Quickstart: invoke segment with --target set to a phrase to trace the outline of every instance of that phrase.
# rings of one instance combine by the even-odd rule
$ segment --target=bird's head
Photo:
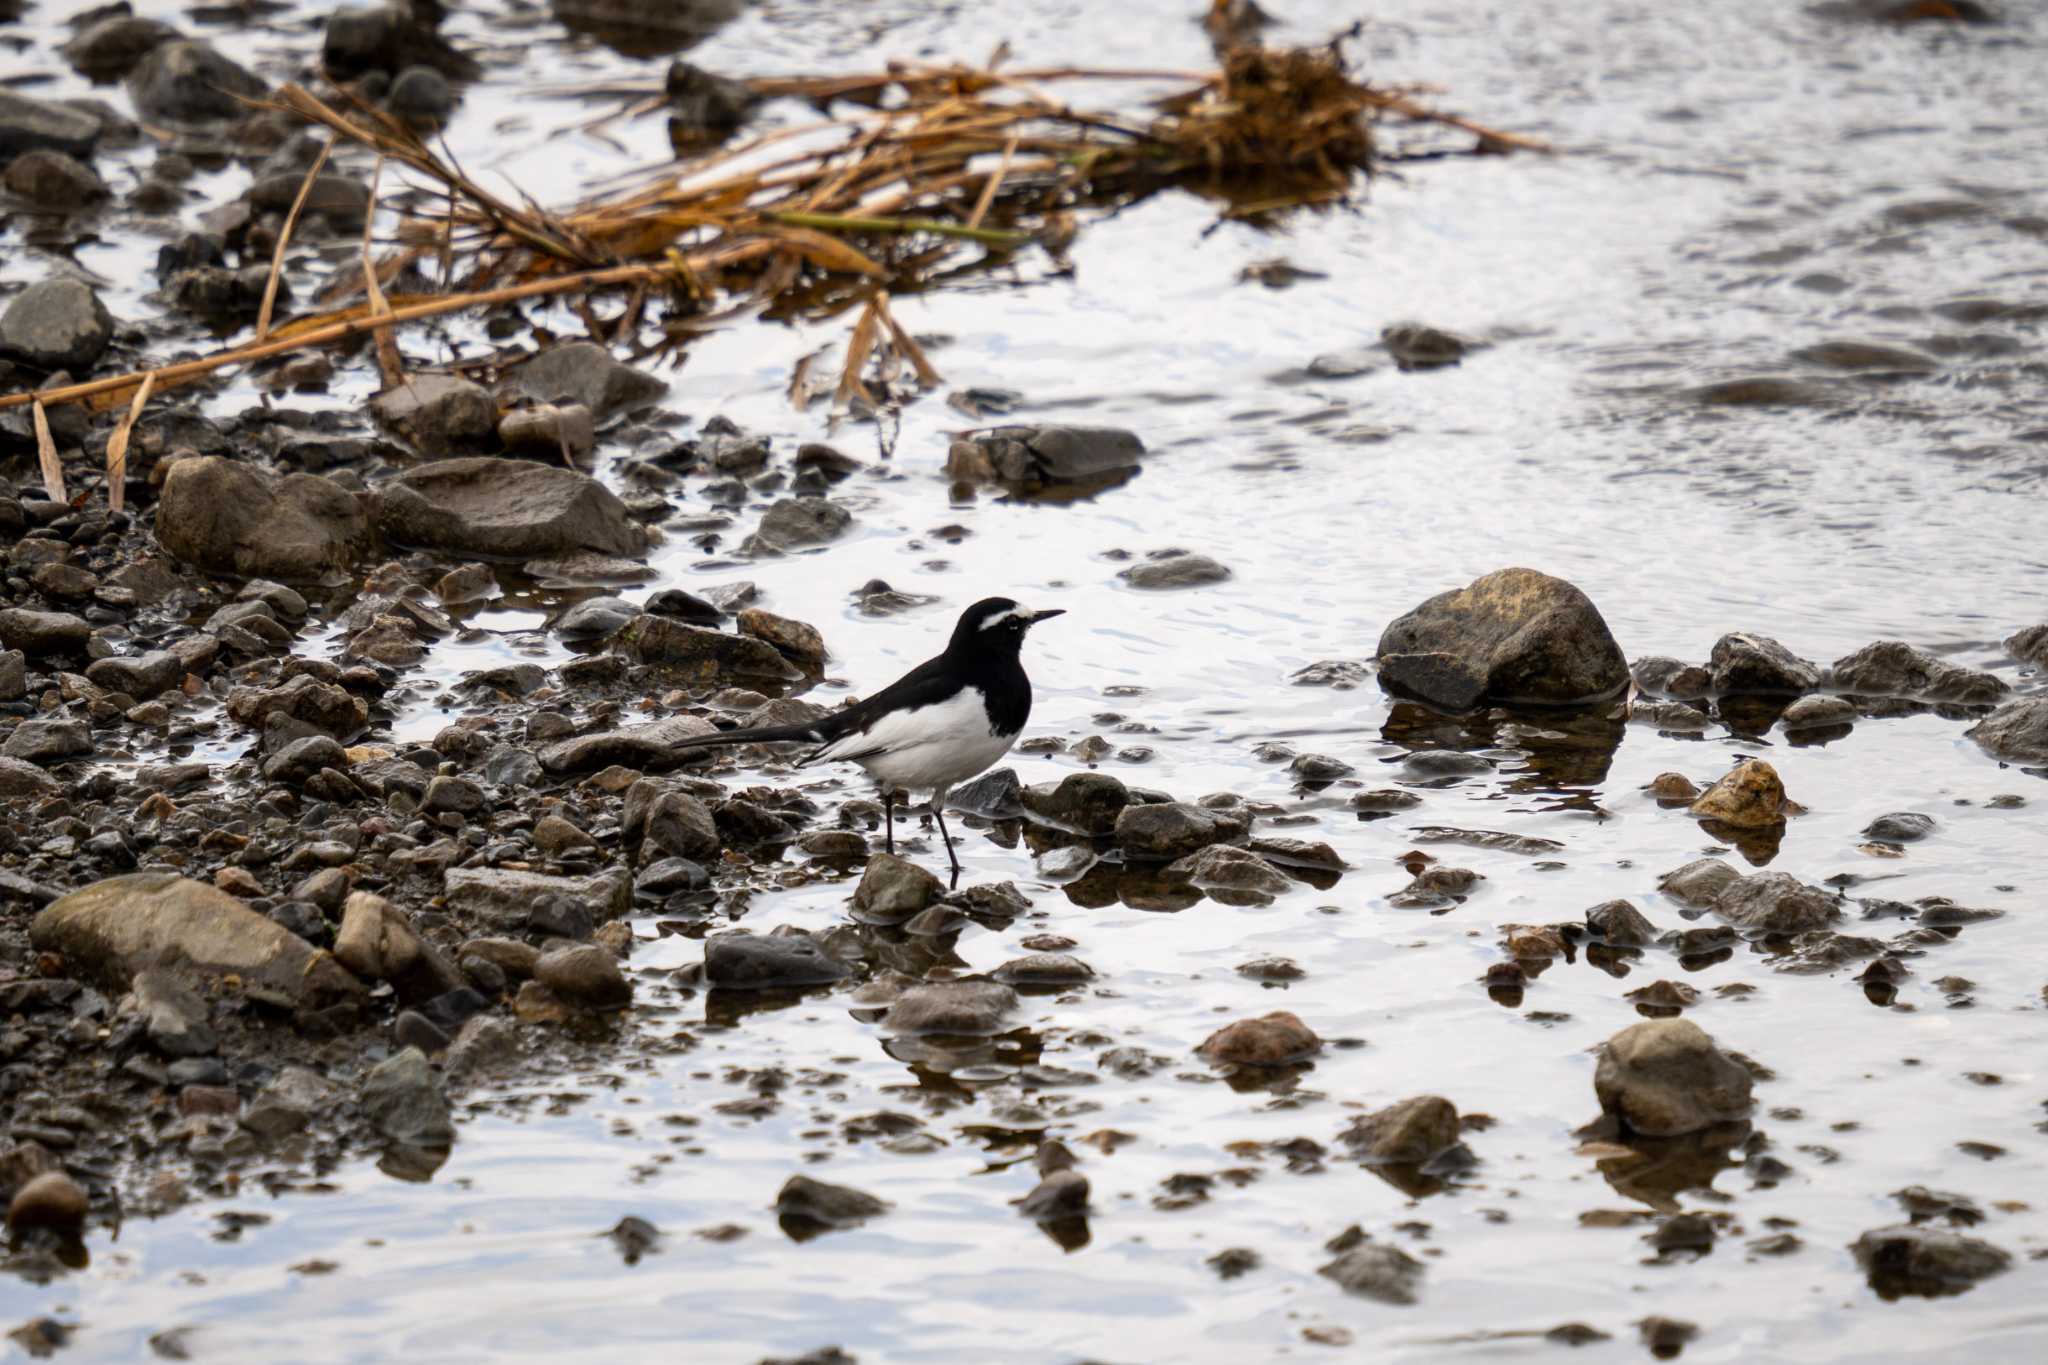
[[[1038,622],[1063,614],[1063,609],[1032,610],[1008,598],[994,597],[977,602],[964,611],[953,633],[948,650],[955,652],[979,652],[998,651],[1017,653],[1029,628]]]

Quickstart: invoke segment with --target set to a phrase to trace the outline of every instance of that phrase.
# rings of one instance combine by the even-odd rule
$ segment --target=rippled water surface
[[[836,679],[863,693],[934,650],[961,605],[996,591],[1069,612],[1032,637],[1033,732],[1150,751],[1104,769],[1188,799],[1224,790],[1280,809],[1261,831],[1329,841],[1350,870],[1252,909],[1205,900],[1170,913],[1066,892],[1036,875],[1029,849],[967,835],[968,881],[1016,880],[1034,909],[1002,932],[969,925],[951,946],[966,970],[993,969],[1035,932],[1066,935],[1099,975],[1089,988],[1027,997],[1018,1028],[966,1058],[894,1041],[829,991],[741,1010],[670,983],[702,945],[639,925],[640,1044],[607,1070],[511,1095],[475,1093],[452,1160],[424,1186],[347,1167],[321,1192],[236,1200],[271,1221],[218,1241],[218,1204],[124,1225],[82,1272],[45,1286],[0,1282],[0,1319],[53,1313],[83,1325],[69,1358],[132,1359],[174,1327],[198,1360],[752,1360],[835,1344],[864,1361],[1255,1360],[1337,1353],[1398,1359],[1565,1354],[1541,1332],[1575,1320],[1612,1334],[1574,1358],[1640,1357],[1634,1322],[1655,1313],[1699,1323],[1686,1360],[2040,1360],[2048,1350],[2037,1263],[2048,1242],[2042,865],[2048,793],[1933,714],[1867,721],[1828,745],[1627,728],[1563,763],[1541,720],[1420,741],[1377,690],[1291,686],[1312,660],[1369,657],[1382,625],[1424,597],[1511,563],[1568,577],[1597,601],[1627,652],[1700,659],[1724,630],[1759,630],[1818,660],[1898,637],[2030,686],[1997,641],[2048,614],[2041,500],[2048,459],[2048,83],[2039,10],[2018,2],[2000,27],[1884,29],[1770,4],[1381,4],[1365,12],[1270,0],[1292,41],[1365,17],[1357,49],[1375,80],[1441,83],[1447,106],[1555,142],[1564,155],[1408,162],[1356,205],[1267,230],[1216,221],[1214,204],[1164,195],[1082,230],[1071,275],[897,301],[949,382],[1019,390],[1022,417],[1127,425],[1152,451],[1134,481],[1072,505],[953,499],[939,466],[962,415],[934,396],[906,410],[893,460],[877,462],[868,426],[830,434],[870,466],[838,490],[856,530],[823,553],[747,563],[672,537],[653,588],[755,580],[771,608],[822,628]],[[1683,923],[1656,876],[1719,845],[1638,789],[1668,769],[1707,782],[1744,753],[1767,754],[1803,806],[1771,865],[1814,883],[1848,873],[1888,900],[1938,895],[2008,913],[1928,952],[1889,1007],[1873,1006],[1849,969],[1799,976],[1750,947],[1702,964],[1652,949],[1622,977],[1560,960],[1507,1007],[1481,985],[1505,923],[1555,923],[1626,896],[1663,928]],[[1766,1067],[1755,1126],[1791,1174],[1760,1183],[1732,1155],[1671,1196],[1724,1222],[1710,1255],[1657,1264],[1642,1220],[1604,1228],[1588,1212],[1650,1208],[1574,1132],[1595,1116],[1592,1048],[1641,1016],[1624,993],[1663,978],[1699,989],[1687,1017]],[[871,68],[889,56],[978,58],[1007,38],[1020,62],[1205,67],[1209,51],[1186,3],[1032,3],[1005,6],[760,4],[713,35],[691,59],[736,74]],[[446,30],[497,55],[448,134],[457,157],[551,202],[668,153],[660,117],[561,135],[597,106],[534,94],[536,83],[657,78],[660,68],[576,39],[530,8],[476,0]],[[1863,1230],[1903,1220],[1891,1192],[1918,1183],[1971,1195],[2015,1269],[1954,1299],[1881,1301],[1846,1249]],[[719,413],[790,448],[828,433],[784,394],[796,359],[845,335],[839,323],[735,326],[692,345],[669,399],[694,422]],[[1335,1137],[1358,1113],[1429,1092],[1492,1121],[1466,1134],[1477,1166],[1417,1194],[1348,1161]],[[1495,766],[1373,822],[1254,752],[1269,739],[1345,759],[1365,787],[1402,783],[1410,744],[1476,744]],[[1212,1076],[1191,1049],[1224,1021],[1290,1009],[1334,1044],[1288,1082],[1243,1090]],[[1449,914],[1391,907],[1418,825],[1495,829],[1562,841],[1553,856],[1432,847],[1487,879]],[[1323,380],[1302,369],[1412,317],[1492,342],[1453,369]],[[1095,1192],[1084,1245],[1064,1245],[1015,1213],[1041,1132],[1073,1145]],[[1351,1224],[1426,1263],[1417,1305],[1351,1299],[1316,1271]],[[863,1227],[797,1243],[776,1226],[774,1192],[794,1172],[870,1190],[894,1208]],[[497,613],[431,664],[439,679],[509,656],[563,659],[544,595]],[[1128,589],[1121,556],[1177,545],[1226,562],[1228,583],[1169,595]],[[297,8],[220,41],[279,79],[316,47],[321,9]],[[830,880],[728,906],[754,930],[841,922],[851,884]],[[1840,372],[1792,356],[1835,340],[1918,349],[1939,363],[1924,376]],[[113,237],[79,259],[110,277],[116,314],[149,316],[137,279],[155,244]],[[1813,402],[1778,406],[1700,402],[1701,386],[1760,376],[1810,382]],[[1928,811],[1938,833],[1891,860],[1858,849],[1872,816]],[[885,620],[860,616],[848,594],[875,576],[939,603]],[[47,5],[0,57],[4,75],[55,70]],[[935,1149],[897,1153],[850,1121],[886,1111],[915,1118]],[[1242,267],[1278,255],[1324,275],[1281,291],[1237,281]],[[632,1266],[601,1233],[629,1214],[666,1234]],[[1097,1065],[1108,1046],[1145,1048],[1168,1065],[1138,1080]],[[1271,954],[1295,959],[1306,978],[1269,989],[1233,969]],[[402,718],[401,736],[430,736],[446,716],[430,698]],[[1019,755],[1026,783],[1072,771],[1072,758]],[[1227,1281],[1204,1262],[1237,1246],[1262,1263]],[[1330,1150],[1304,1171],[1272,1147],[1301,1137]],[[358,402],[374,380],[363,358],[329,401]],[[29,279],[41,268],[11,239],[0,274]],[[1786,1229],[1803,1245],[1775,1258],[1745,1244]]]

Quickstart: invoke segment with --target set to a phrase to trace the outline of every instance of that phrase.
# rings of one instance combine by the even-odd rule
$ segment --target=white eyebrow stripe
[[[985,620],[979,625],[978,630],[987,630],[1013,619],[1030,617],[1032,613],[1021,607],[1015,607],[992,616]]]

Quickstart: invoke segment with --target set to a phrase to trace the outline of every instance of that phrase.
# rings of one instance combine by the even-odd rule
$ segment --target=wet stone
[[[1116,575],[1136,589],[1167,590],[1205,586],[1230,580],[1232,574],[1226,566],[1207,556],[1180,550],[1154,551],[1140,562]]]
[[[442,456],[456,451],[480,449],[497,435],[498,414],[495,402],[481,386],[453,375],[426,374],[408,376],[401,386],[376,395],[369,403],[374,416],[425,455]]]
[[[1665,656],[1646,656],[1631,664],[1631,674],[1638,686],[1644,691],[1682,700],[1694,700],[1708,695],[1713,689],[1712,673],[1704,667]]]
[[[1564,704],[1589,702],[1612,695],[1630,681],[1625,659],[1594,604],[1571,584],[1528,569],[1513,568],[1486,575],[1466,587],[1436,596],[1386,627],[1375,651],[1383,685],[1449,711],[1466,710],[1484,698],[1510,703]]]
[[[1025,988],[1060,988],[1081,984],[1095,978],[1095,972],[1086,963],[1075,957],[1062,952],[1043,952],[1008,960],[991,973],[997,981],[1010,986]]]
[[[422,937],[403,910],[373,893],[359,891],[348,895],[342,909],[342,922],[334,944],[334,958],[364,981],[389,981],[399,999],[409,1003],[427,1001],[463,985],[464,977],[432,942]]]
[[[46,371],[64,370],[76,373],[87,371],[103,354],[112,337],[113,319],[95,292],[80,280],[60,278],[37,282],[14,296],[0,315],[0,354]]]
[[[841,537],[852,524],[852,515],[839,505],[820,498],[785,498],[774,503],[764,515],[753,540],[771,552],[782,552],[825,545]]]
[[[360,1100],[365,1117],[387,1138],[402,1145],[443,1148],[453,1140],[454,1130],[447,1100],[423,1053],[418,1048],[407,1048],[373,1068],[363,1082]]]
[[[1460,1121],[1454,1105],[1439,1096],[1414,1097],[1356,1119],[1341,1133],[1339,1139],[1367,1164],[1398,1164],[1423,1165],[1460,1143]]]
[[[86,676],[96,684],[109,690],[123,692],[139,700],[147,700],[180,684],[186,675],[185,663],[174,653],[160,650],[139,655],[121,656],[98,660],[86,667]]]
[[[397,544],[505,559],[525,559],[584,550],[630,556],[643,552],[647,537],[609,489],[575,470],[528,461],[480,456],[437,461],[408,471],[382,486],[374,502],[377,527]]]
[[[0,161],[43,148],[81,158],[90,157],[104,127],[99,119],[63,104],[33,98],[11,90],[0,90]]]
[[[1287,877],[1255,853],[1226,845],[1211,845],[1166,867],[1166,875],[1206,888],[1240,892],[1258,896],[1275,896],[1290,890],[1293,884]]]
[[[1057,1169],[1046,1175],[1034,1189],[1016,1203],[1021,1215],[1043,1221],[1084,1216],[1087,1211],[1090,1194],[1090,1182],[1080,1171],[1071,1169]]]
[[[1959,1293],[1979,1281],[2004,1272],[2012,1265],[2012,1255],[1991,1243],[1947,1230],[1918,1223],[1876,1229],[1862,1234],[1850,1248],[1877,1293],[1888,1300],[1906,1296],[1934,1297]]]
[[[1677,1136],[1749,1117],[1753,1081],[1748,1070],[1722,1052],[1699,1026],[1683,1019],[1659,1019],[1637,1024],[1617,1033],[1602,1046],[1595,1077],[1595,1091],[1603,1110],[1619,1119],[1629,1130],[1651,1137]]]
[[[1714,691],[1724,693],[1798,694],[1812,691],[1821,682],[1820,666],[1791,654],[1790,650],[1771,637],[1746,633],[1733,633],[1722,636],[1713,647],[1710,662]]]
[[[886,922],[908,918],[931,904],[944,890],[938,878],[926,870],[895,855],[883,852],[871,856],[854,895],[855,908],[870,918]]]
[[[1878,641],[1836,661],[1832,670],[1832,684],[1843,691],[1857,694],[1907,697],[1926,701],[1991,706],[2004,700],[2011,690],[2004,680],[1990,673],[1956,665],[1900,641]]]
[[[1661,802],[1682,802],[1689,805],[1700,798],[1700,790],[1683,774],[1666,772],[1658,775],[1646,788],[1652,797]]]
[[[812,1223],[823,1229],[850,1226],[885,1213],[889,1207],[887,1202],[854,1188],[830,1184],[799,1175],[790,1177],[777,1193],[774,1208],[783,1219]]]
[[[1218,821],[1209,811],[1192,803],[1173,802],[1125,806],[1116,816],[1114,835],[1118,848],[1129,858],[1168,861],[1193,853],[1216,842],[1220,836]]]
[[[61,784],[42,770],[40,766],[27,760],[9,757],[0,752],[0,799],[36,798],[53,795],[62,790]]]
[[[592,922],[616,918],[629,911],[633,882],[624,870],[616,868],[587,877],[559,877],[510,868],[450,868],[444,878],[444,893],[450,909],[496,929],[511,930],[526,928],[543,902],[557,902],[576,909]]]
[[[911,986],[896,998],[884,1019],[884,1026],[895,1033],[981,1034],[999,1031],[1020,1003],[1014,989],[995,982],[960,981]]]
[[[1083,835],[1098,836],[1113,834],[1122,811],[1131,803],[1132,797],[1123,783],[1111,775],[1092,772],[1072,773],[1057,782],[1022,788],[1017,794],[1025,812],[1038,822]]]
[[[1654,943],[1658,935],[1657,929],[1630,901],[1618,899],[1597,905],[1587,910],[1585,918],[1588,931],[1593,938],[1614,947],[1639,947]]]
[[[1717,821],[1734,829],[1764,829],[1783,824],[1787,813],[1787,800],[1783,784],[1774,767],[1760,759],[1752,759],[1742,763],[1715,783],[1689,807],[1688,813],[1697,819]]]
[[[978,483],[999,482],[1026,489],[1049,485],[1087,484],[1113,478],[1137,467],[1146,451],[1141,439],[1126,429],[1050,425],[998,427],[951,443],[945,470],[950,479]]]
[[[822,665],[829,656],[821,634],[814,626],[750,606],[739,613],[736,625],[741,634],[763,641],[799,665],[815,668]]]
[[[1915,812],[1897,812],[1879,816],[1863,829],[1862,834],[1868,838],[1898,843],[1913,842],[1925,838],[1934,832],[1937,824],[1931,816]]]
[[[617,361],[607,349],[589,340],[555,345],[522,365],[511,375],[510,386],[518,395],[544,403],[568,402],[580,405],[601,420],[615,412],[652,403],[667,393],[668,385],[659,378]]]
[[[1701,907],[1713,905],[1728,887],[1741,880],[1741,874],[1729,864],[1717,859],[1699,859],[1663,875],[1657,885],[1662,892],[1687,905]]]
[[[184,123],[221,121],[243,117],[248,110],[238,99],[256,98],[269,93],[266,84],[204,42],[174,41],[154,48],[131,69],[125,83],[138,114],[150,120]]]
[[[354,495],[330,480],[312,474],[273,475],[239,461],[214,456],[180,459],[170,466],[162,488],[155,532],[164,548],[179,559],[211,573],[307,581],[350,567],[369,545],[369,524]]]
[[[1414,1304],[1424,1271],[1424,1264],[1397,1248],[1370,1242],[1365,1242],[1352,1247],[1321,1267],[1318,1273],[1334,1281],[1347,1292],[1388,1304],[1402,1306]]]
[[[1824,928],[1841,914],[1838,898],[1818,888],[1805,885],[1786,872],[1765,872],[1733,880],[1712,902],[1713,913],[1741,929],[1773,935],[1790,935]]]
[[[1840,697],[1829,695],[1812,694],[1797,699],[1779,716],[1779,724],[1787,733],[1853,724],[1858,715],[1854,704]]]
[[[1992,757],[2009,762],[2029,764],[2048,763],[2048,697],[2032,696],[2009,701],[1965,733]]]
[[[1195,1050],[1212,1064],[1266,1066],[1280,1065],[1313,1055],[1322,1048],[1322,1039],[1295,1015],[1286,1011],[1275,1011],[1259,1017],[1237,1021],[1213,1033]]]
[[[5,169],[5,187],[12,195],[39,208],[62,211],[75,211],[106,199],[110,193],[105,183],[92,168],[61,152],[41,148],[18,157]]]
[[[715,936],[706,941],[703,974],[706,985],[723,989],[749,990],[829,984],[845,978],[849,971],[808,934],[769,934],[729,933]]]
[[[2038,670],[2048,670],[2048,622],[2028,627],[2017,632],[2002,643],[2012,657]]]
[[[576,736],[548,745],[537,755],[540,766],[549,773],[564,774],[591,772],[615,765],[638,769],[669,767],[683,761],[673,750],[680,741],[712,733],[714,727],[696,716],[670,716],[648,725]]]
[[[201,1056],[214,1052],[218,1046],[217,1036],[209,1021],[209,1008],[201,996],[171,971],[152,967],[136,974],[131,991],[151,1045],[168,1058]]]
[[[0,745],[0,757],[47,766],[94,753],[94,747],[87,728],[82,722],[58,719],[33,719],[20,722]]]
[[[627,623],[613,638],[612,649],[651,665],[658,665],[702,686],[740,681],[795,681],[803,676],[777,649],[761,640],[690,625],[665,616],[644,614]]]
[[[632,989],[612,954],[603,946],[593,943],[558,949],[541,956],[535,967],[535,978],[557,997],[580,1007],[600,1011],[616,1010],[631,1003]]]

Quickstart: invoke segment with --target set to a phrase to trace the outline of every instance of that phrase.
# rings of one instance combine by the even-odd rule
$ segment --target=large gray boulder
[[[112,337],[113,320],[104,304],[90,287],[77,279],[59,278],[36,282],[13,297],[0,317],[0,352],[42,370],[85,372],[103,355]]]
[[[69,893],[47,906],[31,924],[30,937],[36,949],[62,954],[71,970],[116,989],[127,990],[138,972],[163,964],[202,978],[235,978],[248,996],[285,1007],[313,1006],[362,993],[362,984],[325,953],[213,886],[164,873],[139,873],[104,880]]]
[[[471,457],[434,462],[409,471],[382,487],[375,498],[376,526],[392,541],[409,546],[504,559],[525,559],[585,550],[618,555],[637,555],[647,547],[647,536],[614,494],[591,478],[573,470],[523,460]]]
[[[1484,701],[1552,705],[1593,702],[1615,694],[1629,682],[1627,662],[1597,608],[1579,589],[1564,581],[1526,568],[1509,568],[1486,575],[1464,588],[1433,597],[1386,627],[1376,650],[1382,683],[1392,690],[1449,710],[1466,710]]]
[[[367,520],[353,493],[328,479],[308,474],[277,475],[218,455],[181,459],[170,466],[163,485],[156,526],[157,540],[175,557],[210,573],[301,582],[318,580],[349,567],[371,544]]]
[[[1683,1018],[1653,1019],[1622,1030],[1601,1046],[1595,1077],[1595,1091],[1603,1110],[1619,1119],[1632,1132],[1651,1137],[1677,1136],[1749,1117],[1753,1080],[1749,1070],[1722,1052],[1699,1026]]]

